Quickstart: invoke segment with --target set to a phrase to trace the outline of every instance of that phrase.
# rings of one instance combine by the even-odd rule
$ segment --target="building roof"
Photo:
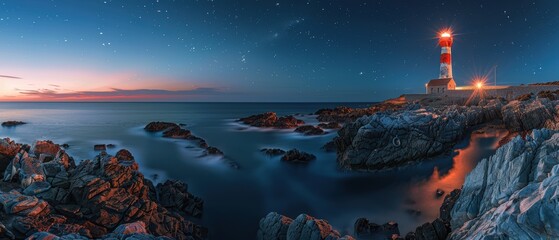
[[[434,79],[430,80],[427,84],[427,86],[446,86],[454,79],[450,78],[445,78],[441,79]]]

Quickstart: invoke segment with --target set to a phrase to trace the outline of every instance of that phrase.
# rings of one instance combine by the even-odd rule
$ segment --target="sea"
[[[17,142],[31,144],[38,140],[48,139],[60,144],[69,144],[67,151],[78,163],[84,159],[91,159],[98,154],[92,147],[96,144],[113,144],[117,147],[106,149],[110,155],[123,148],[132,152],[146,178],[158,183],[171,179],[182,180],[188,184],[188,191],[204,200],[203,217],[189,220],[209,228],[209,239],[255,239],[260,219],[272,211],[293,218],[302,213],[326,220],[343,234],[353,234],[354,223],[359,218],[364,217],[375,223],[381,224],[391,221],[398,222],[402,236],[424,223],[436,219],[444,197],[437,196],[436,192],[439,188],[447,193],[462,186],[465,177],[480,160],[494,154],[499,138],[505,134],[498,130],[475,133],[457,144],[451,153],[394,170],[375,172],[355,172],[339,170],[336,160],[336,153],[326,152],[321,147],[337,135],[335,129],[322,136],[304,136],[291,130],[260,129],[246,126],[237,122],[239,118],[255,114],[272,111],[280,115],[293,115],[311,124],[318,123],[313,113],[322,108],[333,108],[338,106],[367,107],[373,103],[34,103],[0,103],[0,121],[15,120],[23,121],[29,124],[0,129],[0,136],[11,138]],[[205,156],[203,151],[189,141],[163,138],[160,133],[150,133],[143,130],[144,126],[152,121],[165,121],[185,124],[185,128],[224,152],[224,157]],[[317,159],[308,164],[292,164],[281,161],[279,157],[270,157],[260,152],[262,148],[298,149],[316,155]],[[230,162],[238,163],[239,169],[231,167]]]

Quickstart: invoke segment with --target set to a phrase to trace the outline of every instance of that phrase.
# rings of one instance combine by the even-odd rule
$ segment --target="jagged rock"
[[[273,148],[265,148],[261,149],[261,153],[262,152],[269,156],[279,156],[285,154],[285,151],[281,149]]]
[[[445,193],[445,191],[441,189],[436,189],[435,193],[437,198],[442,197]]]
[[[542,99],[521,101],[512,101],[503,107],[502,110],[503,121],[508,129],[513,132],[517,132],[544,127],[549,120],[553,120],[557,113],[555,107],[557,104],[543,97]]]
[[[451,212],[451,225],[453,230],[449,239],[481,239],[482,237],[494,239],[505,238],[512,236],[518,239],[555,239],[559,237],[559,201],[556,202],[559,184],[559,134],[545,129],[534,131],[524,139],[520,137],[516,137],[510,142],[499,148],[495,154],[488,159],[483,159],[466,178],[462,191]]]
[[[56,144],[49,140],[46,140],[42,141],[38,141],[34,144],[33,149],[32,151],[34,155],[39,156],[42,154],[47,154],[53,157],[60,151],[60,146]]]
[[[116,158],[120,161],[130,161],[134,160],[134,158],[132,154],[127,150],[125,149],[120,149],[115,155]]]
[[[302,152],[296,149],[292,149],[292,150],[287,151],[281,159],[283,161],[295,163],[307,163],[317,158],[313,155],[308,153]]]
[[[324,145],[322,147],[323,150],[327,152],[336,152],[337,148],[336,142],[332,141],[328,142]]]
[[[159,203],[164,207],[168,209],[177,209],[185,212],[194,217],[201,217],[203,208],[203,200],[193,195],[187,191],[188,187],[185,183],[178,181],[172,181],[168,180],[162,184],[161,183],[156,186],[156,190],[158,195]]]
[[[319,127],[317,127],[310,125],[304,125],[298,127],[293,131],[297,132],[302,133],[305,135],[321,135],[326,133]]]
[[[26,188],[25,189],[23,192],[23,194],[31,196],[36,195],[43,192],[48,191],[51,187],[51,185],[47,182],[34,182]]]
[[[324,239],[333,240],[353,240],[354,238],[350,236],[345,236],[341,237],[339,232],[332,228],[332,226],[326,221],[321,219],[317,219],[305,214],[301,214],[294,220],[273,212],[260,220],[259,228],[257,234],[257,239],[262,240],[296,240],[300,239],[317,240],[326,240]]]
[[[347,169],[356,169],[375,170],[396,167],[408,162],[437,155],[449,149],[460,140],[468,127],[500,118],[502,102],[497,100],[492,100],[484,105],[469,107],[450,106],[442,108],[436,108],[418,109],[418,105],[410,105],[405,109],[393,112],[380,112],[368,117],[363,117],[352,123],[346,125],[338,131],[338,135],[335,139],[338,151],[338,162],[341,167]]]
[[[442,204],[440,208],[440,213],[439,215],[442,221],[446,223],[450,223],[451,218],[450,214],[461,192],[461,189],[456,189],[452,191],[451,192],[451,193],[446,195]]]
[[[272,112],[266,112],[266,113],[254,115],[237,120],[249,125],[256,127],[260,127],[279,128],[281,129],[294,128],[300,125],[304,124],[304,121],[297,119],[292,116],[277,117],[276,113]]]
[[[14,215],[16,214],[20,216],[36,216],[48,214],[50,212],[48,203],[33,196],[22,195],[19,191],[13,190],[9,192],[0,192],[0,202],[3,207],[4,211],[8,214]]]
[[[3,121],[1,125],[4,127],[12,127],[20,125],[26,124],[26,122],[20,121],[5,121],[4,123]]]
[[[354,233],[358,238],[365,239],[393,239],[393,237],[399,236],[400,233],[397,222],[390,222],[380,225],[373,223],[369,222],[369,220],[365,218],[359,218],[354,225]]]
[[[329,122],[327,123],[322,123],[318,124],[318,127],[325,129],[336,129],[341,128],[341,125],[337,122]]]
[[[143,128],[149,132],[158,132],[166,130],[173,128],[179,128],[180,130],[180,126],[174,123],[166,122],[151,122]]]
[[[29,156],[28,153],[22,150],[21,152],[16,155],[6,169],[4,175],[4,181],[11,181],[15,178],[19,179],[22,188],[26,188],[34,182],[40,181],[44,181],[45,177],[41,163],[39,159]]]

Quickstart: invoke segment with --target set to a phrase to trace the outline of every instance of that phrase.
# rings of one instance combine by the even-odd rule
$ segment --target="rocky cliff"
[[[467,177],[462,189],[462,193],[458,199],[451,213],[452,218],[451,222],[452,230],[450,239],[505,239],[509,238],[522,239],[559,239],[559,133],[545,129],[534,131],[524,139],[519,136],[497,150],[496,154],[488,159],[484,159]]]
[[[454,105],[436,108],[428,107],[423,107],[417,104],[412,104],[401,110],[393,111],[378,112],[370,116],[364,116],[351,123],[346,125],[338,131],[338,136],[334,139],[337,149],[339,165],[344,169],[365,170],[376,170],[400,166],[408,162],[415,161],[434,156],[449,150],[461,139],[470,127],[493,121],[502,121],[510,132],[525,132],[537,128],[546,127],[554,129],[559,129],[558,120],[557,108],[559,101],[552,101],[546,98],[539,98],[526,101],[517,101],[505,102],[501,99],[496,99],[489,101],[483,101],[477,106],[458,106]]]

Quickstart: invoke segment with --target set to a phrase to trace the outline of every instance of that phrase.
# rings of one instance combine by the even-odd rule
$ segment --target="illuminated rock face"
[[[485,106],[465,107],[451,106],[438,109],[429,108],[425,109],[421,108],[417,105],[413,105],[402,111],[377,113],[369,117],[365,116],[350,124],[345,125],[339,132],[335,140],[338,151],[338,162],[341,167],[346,169],[375,170],[396,167],[410,161],[415,161],[442,153],[452,147],[457,141],[461,139],[468,126],[472,126],[500,118],[500,112],[502,104],[500,101],[492,101]]]
[[[559,133],[545,129],[534,131],[524,139],[517,137],[507,144],[498,149],[495,155],[487,159],[482,160],[466,179],[460,196],[451,212],[451,225],[453,230],[449,239],[503,239],[512,236],[517,239],[559,239],[559,173]]]
[[[297,218],[293,219],[274,212],[272,212],[260,220],[259,227],[257,234],[257,240],[296,240],[300,239],[311,240],[320,240],[324,239],[333,240],[353,240],[354,238],[350,236],[341,236],[339,232],[332,227],[326,220],[318,219],[305,214],[300,214]]]

